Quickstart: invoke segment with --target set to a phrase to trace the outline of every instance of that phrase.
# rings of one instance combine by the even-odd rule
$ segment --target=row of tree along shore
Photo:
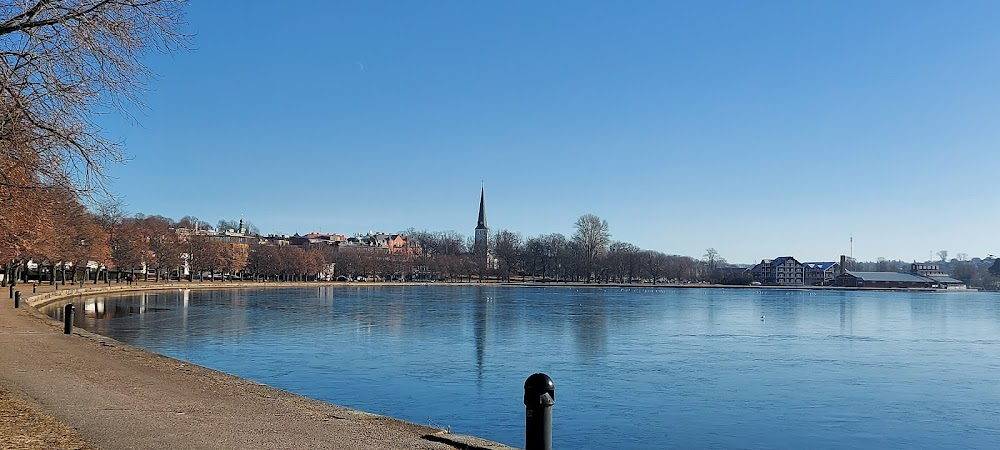
[[[139,214],[128,218],[119,204],[107,203],[91,212],[80,203],[65,198],[44,221],[22,221],[7,229],[0,222],[0,233],[14,238],[0,248],[5,285],[10,280],[34,280],[50,282],[73,280],[103,281],[136,275],[145,280],[177,279],[202,280],[226,279],[296,281],[349,279],[375,281],[468,280],[599,282],[635,283],[645,281],[671,282],[728,281],[718,275],[725,262],[713,249],[706,260],[642,249],[632,244],[610,240],[607,222],[589,214],[578,219],[575,235],[549,234],[525,239],[513,231],[501,230],[490,237],[488,257],[474,251],[472,239],[452,231],[409,231],[395,236],[406,241],[407,251],[402,252],[370,242],[366,245],[347,245],[342,242],[301,239],[276,239],[256,233],[252,225],[238,226],[235,222],[220,220],[216,229],[194,217],[177,219]],[[748,279],[732,280],[746,285]]]
[[[490,235],[487,256],[475,250],[473,240],[455,231],[409,231],[392,236],[406,245],[406,252],[375,242],[353,246],[341,241],[316,239],[284,239],[256,234],[254,226],[220,219],[215,230],[209,224],[189,216],[176,221],[165,217],[138,215],[127,217],[119,204],[104,204],[93,213],[78,202],[63,202],[51,221],[40,222],[22,223],[19,229],[3,231],[33,238],[17,240],[17,245],[0,247],[3,264],[3,285],[13,280],[49,282],[82,281],[98,282],[134,277],[151,281],[178,279],[209,281],[223,279],[289,281],[335,280],[396,281],[459,281],[645,283],[700,283],[748,285],[753,281],[742,267],[731,267],[715,249],[708,249],[701,259],[642,249],[630,243],[612,240],[607,222],[589,213],[576,220],[572,237],[556,233],[527,237],[505,229]],[[953,274],[974,287],[995,289],[998,277],[991,270],[993,260],[952,261]],[[904,263],[881,259],[875,263],[851,262],[852,270],[894,270]]]

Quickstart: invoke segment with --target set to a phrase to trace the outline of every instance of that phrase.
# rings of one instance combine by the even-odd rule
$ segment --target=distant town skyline
[[[189,214],[210,222],[244,216],[266,233],[432,230],[453,230],[471,237],[480,181],[489,190],[490,228],[530,235],[572,232],[575,219],[590,212],[609,222],[612,238],[653,250],[699,258],[711,246],[730,262],[747,264],[783,255],[822,262],[850,252],[851,235],[856,259],[928,260],[941,250],[981,257],[1000,252],[1000,237],[991,232],[1000,220],[988,194],[998,164],[1000,45],[993,32],[1000,4],[985,1],[950,4],[900,2],[632,3],[628,5],[514,2],[502,4],[320,3],[293,21],[274,21],[274,3],[248,0],[238,7],[208,2],[190,4],[188,19],[193,51],[149,58],[156,75],[135,120],[111,115],[99,119],[111,138],[123,140],[131,162],[111,169],[112,190],[124,195],[129,211],[178,218]]]

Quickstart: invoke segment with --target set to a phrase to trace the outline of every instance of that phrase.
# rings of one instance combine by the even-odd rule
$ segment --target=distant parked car
[[[763,283],[756,281],[754,281],[750,283],[750,286],[761,286],[762,284]]]

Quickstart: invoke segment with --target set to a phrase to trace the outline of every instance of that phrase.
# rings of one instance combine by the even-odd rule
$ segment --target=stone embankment
[[[69,288],[40,285],[33,295],[31,285],[18,285],[27,301],[17,310],[5,292],[0,293],[0,396],[0,447],[30,449],[161,449],[165,448],[204,449],[286,448],[312,449],[510,449],[502,445],[467,436],[453,435],[446,431],[312,400],[275,388],[136,348],[106,337],[75,328],[72,335],[64,335],[61,324],[37,311],[37,306],[77,296],[130,290],[177,289],[258,288],[276,286],[258,283],[190,283],[185,282]],[[275,287],[296,286],[288,282]]]

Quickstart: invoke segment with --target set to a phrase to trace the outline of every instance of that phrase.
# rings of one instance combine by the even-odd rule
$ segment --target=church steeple
[[[486,218],[484,196],[484,185],[481,189],[481,197],[480,201],[478,221],[476,229],[488,229]]]
[[[483,185],[481,190],[481,194],[478,221],[475,231],[475,236],[474,240],[473,253],[479,257],[484,263],[488,261],[488,256],[489,230],[487,224],[485,210],[485,190]]]

